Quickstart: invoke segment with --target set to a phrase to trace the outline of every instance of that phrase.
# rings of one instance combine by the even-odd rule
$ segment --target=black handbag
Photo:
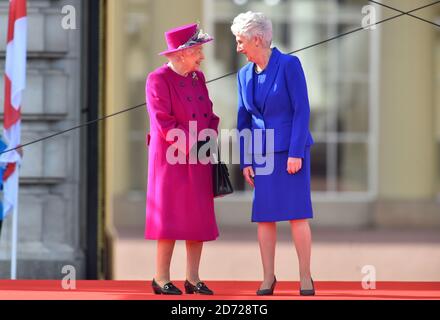
[[[214,156],[215,161],[212,166],[212,170],[213,172],[212,176],[213,186],[213,191],[214,197],[222,197],[229,194],[233,194],[233,190],[231,182],[229,178],[229,174],[228,169],[225,163],[221,162],[220,156],[220,152],[218,150],[218,160]]]

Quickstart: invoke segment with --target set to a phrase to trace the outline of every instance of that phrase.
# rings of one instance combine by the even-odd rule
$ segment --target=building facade
[[[229,30],[233,18],[239,13],[249,10],[265,12],[274,22],[274,45],[286,53],[296,51],[303,64],[308,82],[311,105],[311,130],[316,142],[312,150],[312,186],[315,217],[312,223],[316,226],[359,228],[384,227],[440,227],[439,199],[439,101],[438,96],[439,32],[437,27],[408,16],[399,17],[379,25],[373,30],[363,30],[308,48],[314,44],[361,27],[361,23],[365,16],[365,1],[306,1],[298,0],[264,1],[201,0],[185,1],[132,1],[107,1],[108,26],[106,30],[108,42],[107,54],[111,57],[107,64],[109,87],[106,106],[109,113],[145,102],[144,86],[147,74],[167,61],[156,54],[166,48],[163,32],[174,26],[199,20],[204,29],[215,37],[215,42],[205,46],[206,59],[203,68],[208,80],[236,71],[246,62],[235,53],[235,40]],[[110,225],[119,227],[142,226],[144,222],[147,157],[145,135],[148,130],[148,117],[144,106],[115,120],[108,128],[107,155],[109,185],[107,198],[112,214]],[[222,227],[249,225],[252,191],[245,185],[237,165],[229,165],[236,194],[215,201],[217,217]],[[208,84],[215,111],[221,118],[221,128],[228,129],[235,128],[236,106],[236,78],[232,76]],[[426,5],[428,1],[387,1],[389,5],[405,11]],[[432,6],[415,13],[430,21],[437,21],[440,14],[438,6]],[[400,13],[375,5],[377,22]]]
[[[20,169],[20,186],[18,216],[18,246],[17,279],[60,279],[64,277],[63,266],[74,266],[76,278],[96,277],[96,272],[88,268],[89,258],[96,254],[96,242],[97,232],[93,232],[88,214],[92,185],[89,176],[95,176],[89,170],[96,157],[89,143],[94,140],[89,127],[67,132],[49,139],[45,139],[25,147],[22,165]],[[28,40],[27,83],[22,108],[22,144],[38,140],[77,126],[88,120],[92,109],[97,108],[89,103],[87,88],[93,87],[90,83],[91,70],[88,66],[87,42],[90,34],[88,21],[90,6],[84,1],[40,0],[28,2]],[[4,222],[0,242],[0,277],[6,279],[10,276],[11,216],[9,215]],[[4,73],[6,36],[9,2],[2,0],[0,4],[0,74]],[[3,76],[0,80],[0,105],[4,103],[3,84]]]
[[[362,30],[326,41],[361,27],[367,1],[303,0],[105,0],[98,1],[64,0],[29,0],[28,83],[23,105],[23,143],[33,141],[105,116],[103,121],[25,147],[21,173],[19,220],[19,278],[63,278],[62,267],[68,265],[76,266],[78,278],[111,278],[114,244],[122,234],[141,238],[145,220],[145,199],[148,149],[144,140],[148,129],[148,116],[145,106],[145,81],[148,73],[167,61],[157,54],[166,48],[163,32],[178,25],[199,21],[204,30],[215,37],[215,41],[204,46],[206,58],[202,68],[208,80],[236,71],[247,62],[235,52],[235,40],[229,29],[233,18],[241,12],[251,10],[265,12],[274,22],[274,46],[287,53],[294,52],[302,60],[308,84],[311,107],[311,130],[316,142],[312,150],[312,194],[315,217],[313,227],[339,227],[351,229],[380,228],[440,228],[440,164],[440,33],[435,26],[406,15],[380,24],[373,30]],[[250,227],[252,192],[244,183],[238,166],[231,164],[229,168],[236,193],[216,201],[216,213],[221,230]],[[208,83],[215,111],[221,118],[221,129],[235,129],[236,107],[236,78],[232,76]],[[10,219],[6,219],[0,239],[0,275],[5,279],[9,274]],[[390,0],[385,3],[401,10],[409,10],[429,4],[427,0]],[[62,23],[66,6],[75,9],[78,29],[64,29]],[[427,20],[439,23],[440,7],[432,6],[413,13]],[[375,5],[377,21],[396,16],[397,12]],[[0,30],[6,30],[8,1],[0,1]],[[6,32],[0,32],[0,70],[4,64]]]

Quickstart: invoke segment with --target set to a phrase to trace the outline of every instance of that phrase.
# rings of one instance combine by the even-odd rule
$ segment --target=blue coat
[[[251,149],[245,146],[244,139],[240,139],[240,165],[242,169],[252,164],[252,159],[245,155],[258,153],[259,148],[263,153],[267,152],[265,142],[265,130],[274,129],[274,152],[288,151],[288,157],[304,158],[306,147],[311,146],[314,142],[309,129],[310,108],[308,98],[306,81],[300,61],[297,57],[281,53],[277,48],[273,48],[272,54],[267,69],[267,78],[263,88],[264,106],[261,111],[254,105],[253,90],[254,63],[249,63],[238,72],[238,112],[237,127],[240,132],[245,129],[250,129],[254,135],[256,129],[261,129],[263,134],[262,147]]]

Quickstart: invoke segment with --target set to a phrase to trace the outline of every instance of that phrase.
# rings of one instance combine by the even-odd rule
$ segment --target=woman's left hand
[[[300,158],[290,158],[289,156],[287,164],[287,170],[289,174],[295,174],[302,169],[302,159]]]

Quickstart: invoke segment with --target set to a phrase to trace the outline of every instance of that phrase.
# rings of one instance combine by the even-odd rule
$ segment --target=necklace
[[[254,70],[256,74],[260,74],[265,70],[258,70],[258,66],[256,64]]]
[[[257,64],[255,62],[255,67],[254,69],[257,74],[262,74],[260,73],[264,72],[268,65],[269,64],[272,53],[272,49],[270,49],[268,56],[266,65],[264,69],[259,70],[259,68]]]

